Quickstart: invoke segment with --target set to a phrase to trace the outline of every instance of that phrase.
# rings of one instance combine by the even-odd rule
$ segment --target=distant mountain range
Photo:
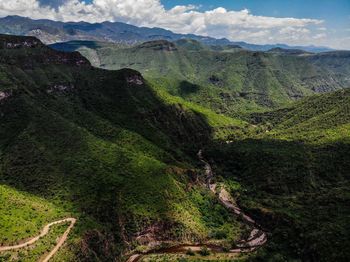
[[[323,52],[333,50],[327,47],[309,46],[290,46],[283,44],[269,44],[263,45],[251,44],[244,42],[233,42],[225,38],[217,39],[212,37],[193,35],[195,34],[178,34],[171,31],[160,28],[155,28],[139,27],[125,23],[117,22],[90,23],[84,22],[62,22],[43,19],[41,20],[34,20],[29,18],[17,16],[8,16],[0,19],[0,33],[5,34],[20,35],[35,36],[45,43],[49,44],[74,40],[88,40],[108,42],[122,43],[131,45],[137,43],[154,40],[163,40],[174,41],[182,39],[193,39],[207,45],[213,45],[217,46],[226,45],[238,45],[246,49],[256,51],[266,51],[274,48],[293,49],[299,49],[310,52]]]

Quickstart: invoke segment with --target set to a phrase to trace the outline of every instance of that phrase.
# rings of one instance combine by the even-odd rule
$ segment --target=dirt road
[[[59,249],[65,242],[67,239],[67,237],[76,222],[76,218],[67,218],[65,219],[59,220],[48,224],[44,226],[44,227],[38,236],[32,238],[25,242],[21,244],[10,246],[0,246],[0,252],[4,251],[8,251],[22,248],[27,247],[34,244],[36,242],[41,238],[48,234],[49,231],[52,226],[59,224],[70,222],[70,225],[61,237],[55,247],[50,252],[42,261],[45,262],[49,261],[50,257],[51,259]]]

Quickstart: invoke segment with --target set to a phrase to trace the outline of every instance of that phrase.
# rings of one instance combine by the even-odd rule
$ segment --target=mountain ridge
[[[223,194],[224,190],[213,192],[203,187],[206,182],[224,186],[226,196],[233,196],[231,206],[239,205],[243,212],[265,230],[269,241],[253,253],[239,256],[239,261],[347,261],[349,254],[350,215],[349,172],[350,89],[311,96],[298,101],[289,101],[288,107],[267,112],[253,111],[247,122],[218,114],[207,108],[209,103],[199,106],[189,97],[199,91],[219,93],[218,106],[234,96],[236,104],[244,98],[264,98],[259,103],[269,103],[263,92],[283,90],[284,85],[271,89],[277,80],[309,81],[327,92],[337,88],[327,88],[328,74],[347,76],[349,52],[336,52],[307,55],[274,53],[249,51],[232,46],[233,50],[211,50],[196,43],[186,42],[181,46],[163,40],[134,46],[128,52],[123,45],[113,47],[123,55],[136,55],[123,60],[111,56],[111,43],[89,42],[66,44],[73,51],[81,44],[85,48],[102,48],[104,55],[100,60],[123,65],[136,65],[166,74],[167,70],[176,76],[186,76],[177,90],[169,88],[175,79],[149,78],[134,69],[108,70],[94,67],[78,52],[64,52],[51,49],[32,37],[0,35],[0,202],[5,203],[0,209],[0,245],[11,245],[22,239],[37,235],[45,224],[67,217],[75,217],[77,222],[66,243],[54,257],[59,261],[125,261],[130,253],[146,253],[160,243],[205,243],[219,245],[224,251],[243,244],[240,240],[254,238],[254,233],[219,204],[215,193]],[[0,252],[0,261],[16,260],[39,261],[66,228],[55,228],[34,247],[14,252]],[[191,261],[207,259],[223,261],[236,259],[220,252],[209,256],[204,247],[198,255],[194,250],[186,250],[180,255]],[[234,88],[242,81],[244,88],[229,95],[220,92],[226,89],[225,82],[233,73],[237,73]],[[175,261],[171,254],[159,255],[160,260]],[[200,86],[192,80],[198,77],[211,86]],[[310,59],[319,67],[319,72],[302,59]],[[202,96],[209,102],[215,97]],[[285,71],[294,73],[284,76]]]
[[[147,79],[155,81],[157,86],[162,86],[172,94],[207,107],[208,106],[214,111],[232,116],[244,115],[244,111],[251,112],[259,110],[267,110],[284,106],[293,101],[309,95],[346,88],[350,85],[350,79],[348,75],[350,68],[350,51],[334,51],[319,53],[311,53],[300,50],[276,48],[266,52],[260,51],[252,51],[234,46],[207,46],[195,40],[182,39],[174,42],[170,42],[166,40],[155,40],[136,45],[131,47],[107,43],[78,41],[54,44],[50,47],[63,51],[79,51],[92,62],[95,66],[107,69],[117,69],[128,67],[142,72]]]
[[[221,205],[214,210],[209,207],[214,204],[215,198],[204,192],[199,183],[200,172],[197,167],[196,153],[202,145],[213,139],[214,129],[224,127],[239,128],[241,122],[214,113],[165,94],[160,95],[137,71],[128,68],[116,71],[94,68],[81,54],[56,51],[42,44],[34,37],[12,36],[4,35],[0,39],[0,56],[0,197],[9,204],[0,209],[1,220],[0,241],[2,245],[9,241],[24,239],[36,234],[45,223],[65,217],[77,218],[77,231],[73,230],[69,241],[56,255],[64,261],[91,261],[97,258],[106,261],[121,259],[128,251],[144,247],[156,240],[189,241],[193,242],[212,238],[213,233],[231,224],[227,236],[233,239],[238,238],[241,231],[239,224]],[[45,244],[37,245],[33,249],[10,253],[0,253],[0,260],[7,260],[14,255],[18,259],[30,258],[34,261],[47,250],[36,250]],[[43,199],[54,206],[49,218],[44,208],[37,205],[38,198]],[[34,196],[28,206],[23,204],[21,191]],[[6,197],[7,188],[17,199]],[[155,239],[148,237],[149,229],[154,231]],[[204,216],[215,214],[208,219]],[[87,63],[75,63],[82,60]]]
[[[317,52],[328,51],[333,50],[327,47],[301,46],[294,47],[283,44],[271,44],[263,45],[251,44],[241,41],[239,42],[231,41],[225,38],[218,39],[206,36],[200,36],[192,34],[178,34],[166,29],[156,27],[152,28],[144,27],[139,27],[119,22],[110,22],[108,21],[100,23],[76,22],[68,22],[54,21],[46,19],[34,20],[27,17],[13,16],[8,16],[0,19],[0,33],[27,35],[31,35],[36,36],[44,42],[49,43],[64,42],[72,40],[85,40],[108,41],[132,44],[158,39],[165,39],[175,41],[184,38],[188,38],[197,40],[207,45],[238,45],[244,48],[256,51],[266,51],[272,48],[277,47],[293,49],[302,49],[306,51]]]

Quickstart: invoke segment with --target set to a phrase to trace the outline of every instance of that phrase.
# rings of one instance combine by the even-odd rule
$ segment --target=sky
[[[285,43],[291,45],[310,45],[327,46],[339,49],[350,49],[350,0],[83,0],[0,0],[0,16],[15,15],[30,17],[34,19],[44,18],[62,21],[82,21],[91,22],[114,21],[124,22],[139,26],[160,27],[179,33],[191,33],[221,38],[225,37],[233,41],[245,41],[250,43],[263,44]]]

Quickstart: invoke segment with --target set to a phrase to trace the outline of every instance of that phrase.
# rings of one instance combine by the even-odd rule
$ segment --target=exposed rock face
[[[141,75],[130,75],[132,76],[128,76],[126,79],[127,82],[131,84],[139,85],[143,85],[144,83],[144,81]]]
[[[39,40],[33,37],[18,37],[14,36],[0,35],[0,49],[10,49],[27,48],[31,48],[40,47],[44,46]]]
[[[56,53],[52,53],[49,58],[48,56],[44,62],[42,63],[53,64],[63,64],[79,66],[90,66],[90,62],[87,59],[80,55],[80,53],[76,52],[70,53],[58,52]]]
[[[18,64],[22,65],[25,69],[29,69],[33,68],[35,64],[63,64],[77,66],[91,66],[90,62],[78,52],[74,52],[70,53],[57,51],[50,48],[44,45],[41,41],[34,37],[28,36],[20,36],[0,35],[0,50],[8,49],[9,51],[3,53],[0,62],[6,64]],[[17,49],[37,49],[38,52],[33,52],[30,57],[24,52],[17,52]]]
[[[70,83],[66,84],[56,84],[52,86],[48,89],[47,88],[47,93],[51,94],[52,93],[59,93],[72,91],[74,89],[74,85]]]
[[[132,85],[140,86],[145,84],[145,81],[141,73],[135,70],[127,68],[125,68],[120,70],[121,74],[120,75],[120,80],[122,81],[126,81],[129,85],[134,86]]]
[[[321,86],[316,86],[312,88],[312,90],[318,93],[325,93],[332,89],[332,87],[325,85],[319,85]]]
[[[55,34],[50,33],[40,29],[33,29],[26,34],[27,36],[31,36],[35,37],[39,39],[44,43],[47,44],[51,44],[59,42],[63,42],[65,40],[58,32]]]
[[[12,92],[10,91],[0,91],[0,101],[2,101],[6,99],[12,95]]]
[[[194,241],[198,240],[195,235],[193,235],[190,233],[186,234],[186,233],[180,236],[175,236],[173,229],[177,227],[181,227],[179,224],[167,221],[169,222],[157,222],[153,224],[147,226],[143,228],[144,229],[135,235],[131,238],[139,243],[139,244],[147,246],[151,248],[157,246],[163,242],[169,241],[180,240],[190,241],[194,240]]]

